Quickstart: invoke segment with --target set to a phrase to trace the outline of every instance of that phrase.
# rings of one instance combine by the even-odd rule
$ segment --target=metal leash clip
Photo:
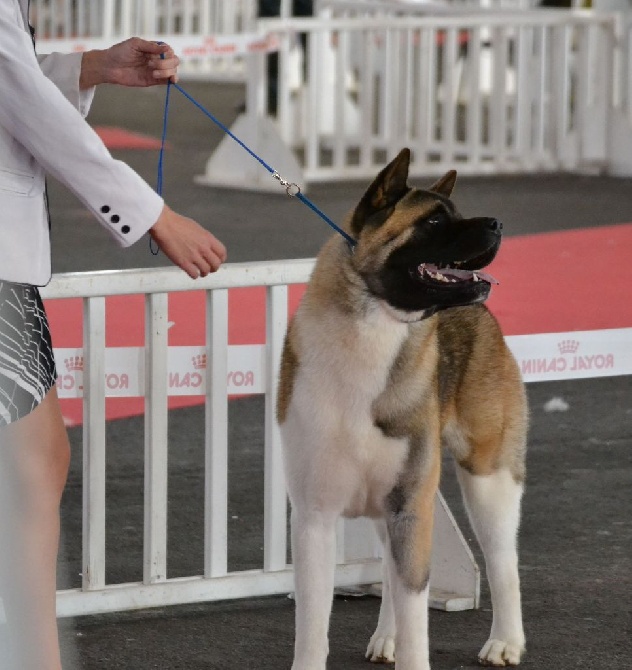
[[[276,171],[272,172],[272,177],[279,181],[281,186],[285,187],[287,195],[291,197],[294,197],[301,193],[301,188],[295,183],[289,182],[281,177],[281,175]]]

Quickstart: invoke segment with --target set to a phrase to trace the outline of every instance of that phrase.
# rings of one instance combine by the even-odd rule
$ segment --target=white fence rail
[[[256,14],[256,0],[143,0],[32,0],[32,20],[40,39],[104,37],[108,39],[136,34],[233,34],[252,29]]]
[[[266,28],[281,35],[281,66],[278,119],[279,132],[286,143],[301,151],[306,181],[369,176],[404,144],[413,148],[413,174],[432,174],[454,167],[465,173],[604,168],[607,160],[606,127],[612,99],[613,46],[614,28],[611,18],[555,12],[528,12],[512,14],[364,19],[341,19],[266,23]],[[291,89],[282,64],[291,62],[295,33],[308,34],[306,79],[300,87]]]
[[[195,290],[206,289],[206,356],[204,443],[205,447],[204,574],[183,578],[167,578],[168,371],[169,361],[167,305],[169,293],[193,290],[191,281],[178,269],[103,272],[56,276],[42,292],[44,299],[82,297],[84,304],[83,350],[71,354],[84,360],[81,383],[61,386],[60,396],[77,396],[67,390],[83,388],[83,512],[82,587],[58,592],[58,615],[69,616],[176,604],[287,593],[293,590],[292,569],[287,563],[287,508],[279,432],[274,417],[277,373],[288,317],[288,284],[307,282],[313,263],[310,259],[300,261],[227,265],[221,272],[195,283]],[[127,395],[138,395],[141,385],[146,399],[145,424],[145,470],[143,582],[107,585],[105,577],[106,460],[105,401],[107,395],[108,355],[117,353],[105,348],[105,295],[145,294],[145,348],[138,352],[143,359],[128,357],[130,378],[142,370],[143,382],[126,385]],[[265,399],[264,552],[262,569],[228,572],[227,494],[228,490],[228,422],[227,363],[229,358],[227,293],[230,287],[267,286],[267,331],[262,360]],[[478,607],[479,573],[471,554],[441,496],[437,504],[432,583],[433,605],[447,610]],[[381,578],[379,551],[373,535],[360,522],[346,522],[340,529],[336,585],[346,587],[379,582]],[[60,363],[69,353],[55,351]]]
[[[83,297],[84,306],[83,349],[69,354],[83,357],[84,367],[81,382],[60,388],[61,397],[83,396],[83,532],[82,587],[58,592],[58,615],[68,616],[197,602],[287,593],[293,590],[292,569],[287,563],[287,504],[282,470],[280,437],[273,415],[277,373],[288,316],[288,285],[307,282],[314,261],[303,260],[226,265],[221,272],[195,282],[195,290],[206,290],[206,377],[197,390],[205,396],[204,443],[205,447],[204,574],[167,579],[168,380],[170,372],[167,307],[169,293],[193,290],[191,280],[178,269],[105,272],[58,275],[41,291],[46,300]],[[145,473],[143,581],[108,585],[105,578],[106,453],[105,396],[116,395],[106,383],[110,363],[120,351],[105,348],[105,296],[145,294],[145,346],[128,359],[127,375],[144,378],[126,385],[126,394],[146,396],[145,429]],[[255,375],[264,379],[257,390],[265,393],[264,552],[262,568],[248,571],[228,571],[227,564],[228,419],[227,374],[231,347],[228,343],[228,289],[248,286],[266,286],[266,344],[262,346]],[[526,382],[632,374],[632,329],[508,337]],[[436,512],[431,591],[434,606],[450,610],[478,607],[479,570],[443,499],[439,496]],[[336,584],[347,587],[380,582],[380,551],[372,531],[356,520],[340,527]],[[63,359],[68,353],[56,351]]]
[[[43,49],[66,51],[102,48],[134,35],[142,36],[148,39],[162,39],[174,44],[180,53],[186,51],[182,69],[183,76],[242,81],[244,77],[244,50],[239,48],[236,54],[225,44],[233,45],[236,37],[239,44],[243,44],[243,36],[255,33],[256,11],[257,0],[119,0],[35,0],[32,4],[32,19],[40,45]]]

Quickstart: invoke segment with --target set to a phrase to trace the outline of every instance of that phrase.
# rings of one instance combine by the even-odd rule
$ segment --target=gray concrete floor
[[[629,377],[529,385],[532,418],[528,483],[521,534],[521,569],[528,652],[523,668],[552,670],[629,668],[632,656],[632,397]],[[61,637],[68,668],[210,669],[231,667],[251,669],[290,668],[293,642],[293,603],[287,597],[276,597],[159,609],[62,621]],[[222,135],[203,115],[175,96],[168,137],[171,144],[165,167],[165,194],[169,204],[211,229],[228,247],[230,261],[314,257],[330,230],[299,203],[277,195],[199,187],[192,183]],[[632,190],[628,179],[566,175],[463,178],[454,196],[462,212],[501,217],[508,236],[632,221]],[[108,462],[107,579],[112,582],[140,579],[142,557],[142,419],[131,418],[108,424]],[[230,403],[229,567],[259,567],[262,559],[262,402],[256,397]],[[200,574],[202,557],[202,413],[198,407],[170,412],[170,464],[169,576]],[[167,265],[164,256],[152,257],[145,241],[121,252],[78,203],[59,185],[51,184],[55,272]],[[476,653],[485,640],[491,621],[489,594],[484,581],[481,610],[458,613],[431,612],[431,657],[433,670],[475,668]],[[330,669],[367,668],[362,654],[376,622],[379,600],[337,598],[332,612]],[[106,88],[98,92],[90,122],[118,126],[156,136],[160,135],[163,91],[124,91]],[[72,428],[73,462],[63,505],[63,559],[60,564],[60,586],[78,586],[80,567],[81,479],[81,430]],[[184,85],[228,125],[234,119],[244,91],[237,85]],[[314,185],[309,197],[338,221],[359,198],[366,184]],[[155,184],[157,152],[118,150],[116,154]],[[441,486],[469,541],[473,539],[463,515],[452,469],[447,461]],[[543,404],[553,396],[563,396],[571,408],[565,413],[545,413]]]

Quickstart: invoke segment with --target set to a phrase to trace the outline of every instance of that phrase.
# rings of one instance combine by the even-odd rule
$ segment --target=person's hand
[[[209,232],[193,220],[178,214],[165,205],[159,219],[149,231],[150,234],[159,247],[171,261],[182,269],[193,279],[206,276],[210,273],[217,271],[226,258],[226,250],[223,244]]]
[[[85,89],[103,83],[109,83],[132,87],[145,87],[177,81],[177,71],[180,61],[170,46],[133,37],[104,50],[87,51],[83,54],[80,79],[80,88]]]

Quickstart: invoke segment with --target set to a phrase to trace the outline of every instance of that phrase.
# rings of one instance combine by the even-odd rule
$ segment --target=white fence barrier
[[[244,43],[250,43],[255,37],[257,0],[35,0],[32,4],[32,18],[40,46],[43,50],[73,51],[107,47],[115,42],[135,35],[168,41],[183,55],[182,74],[191,78],[198,77],[216,80],[224,79],[242,81],[244,77]]]
[[[58,615],[67,616],[195,602],[288,593],[293,589],[292,569],[287,564],[287,507],[278,428],[274,419],[277,372],[288,318],[288,284],[307,282],[314,261],[302,261],[227,265],[217,274],[195,283],[195,290],[206,289],[206,347],[192,350],[170,350],[167,344],[167,294],[192,290],[191,281],[178,269],[88,273],[56,276],[42,292],[44,299],[84,297],[84,349],[56,350],[60,370],[64,370],[58,386],[61,397],[84,397],[84,435],[82,588],[58,592]],[[143,394],[146,398],[145,431],[145,501],[143,583],[107,584],[105,580],[105,454],[105,396]],[[189,373],[198,375],[186,394],[205,395],[205,543],[204,574],[178,579],[167,579],[167,399],[179,386],[173,379],[192,365],[190,355],[202,357]],[[234,362],[240,370],[246,363],[257,382],[256,391],[265,393],[264,554],[262,569],[229,573],[227,566],[228,414],[229,373]],[[433,606],[448,610],[478,607],[479,570],[443,499],[439,496],[435,520],[435,549],[431,587]],[[247,361],[239,359],[244,349],[228,347],[228,288],[267,285],[267,325],[266,346],[251,348]],[[372,532],[360,521],[340,525],[336,585],[347,588],[381,581],[379,551]],[[145,295],[145,347],[141,349],[105,349],[105,296],[141,293]]]
[[[420,177],[456,167],[464,174],[566,170],[603,170],[608,164],[608,120],[612,107],[612,82],[614,51],[614,22],[608,17],[561,12],[529,12],[460,16],[274,21],[263,24],[268,31],[276,32],[281,41],[277,127],[284,144],[301,156],[305,182],[371,177],[387,158],[404,145],[413,150],[412,174]],[[291,65],[296,62],[296,34],[307,34],[305,75],[299,86],[292,86]],[[266,86],[263,67],[252,75],[257,87]],[[258,94],[257,118],[265,116],[265,95]]]
[[[84,397],[83,549],[81,588],[58,592],[58,615],[67,616],[225,599],[251,597],[292,592],[292,567],[287,565],[287,508],[279,433],[273,416],[278,367],[288,318],[288,285],[307,282],[314,261],[302,260],[226,265],[220,273],[195,282],[195,290],[206,290],[206,346],[193,348],[168,347],[167,294],[192,290],[191,281],[178,269],[86,273],[55,276],[42,293],[45,300],[82,297],[84,302],[83,349],[56,350],[60,370],[65,370],[58,387],[61,397]],[[105,453],[105,397],[142,394],[146,397],[145,436],[145,494],[143,582],[108,585],[105,580]],[[167,396],[179,393],[179,382],[186,375],[198,375],[186,392],[205,396],[205,541],[204,574],[174,579],[167,579]],[[264,554],[262,569],[228,572],[227,564],[228,392],[243,392],[243,385],[229,386],[230,373],[252,374],[252,392],[265,393]],[[507,337],[527,382],[632,374],[632,329]],[[480,575],[473,557],[443,499],[439,496],[436,511],[431,586],[433,606],[451,610],[478,607]],[[379,547],[373,532],[363,521],[346,522],[340,529],[336,585],[350,587],[380,582]],[[228,289],[247,286],[266,286],[266,345],[245,348],[228,346]],[[145,294],[145,348],[105,349],[105,295]],[[107,383],[115,376],[119,383]]]

